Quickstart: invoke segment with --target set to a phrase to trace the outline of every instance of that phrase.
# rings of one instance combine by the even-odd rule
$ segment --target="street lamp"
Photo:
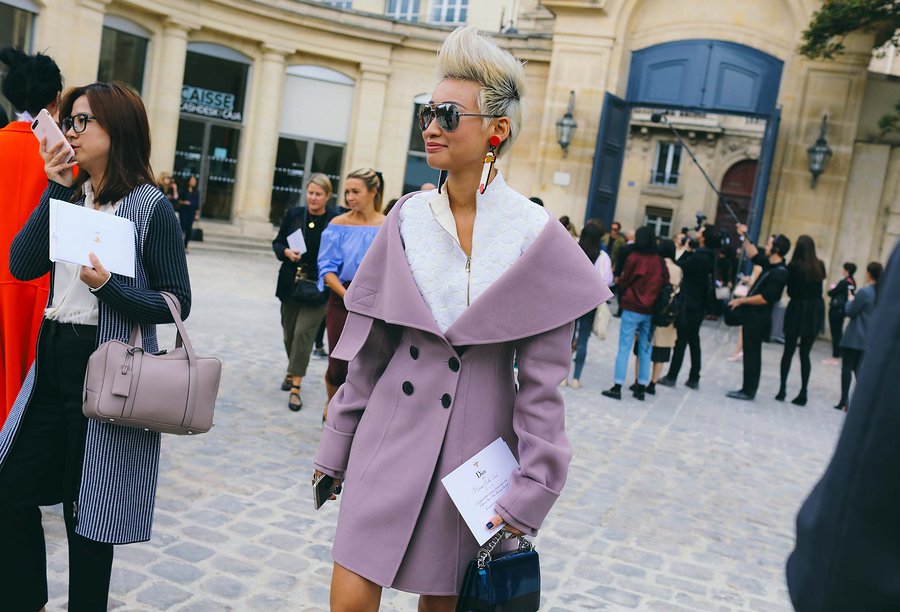
[[[816,184],[818,176],[823,173],[832,155],[832,149],[829,147],[825,137],[827,129],[827,122],[828,116],[826,113],[823,117],[818,138],[814,144],[808,147],[807,151],[809,160],[809,169],[812,176],[811,186],[814,188]]]
[[[573,115],[575,100],[575,93],[573,89],[570,93],[567,110],[563,117],[556,123],[558,144],[560,145],[563,151],[563,158],[567,157],[567,152],[574,133],[577,128],[577,122],[574,120]]]

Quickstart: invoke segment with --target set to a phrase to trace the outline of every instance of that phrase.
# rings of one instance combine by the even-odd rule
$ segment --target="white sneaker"
[[[837,366],[841,364],[841,361],[837,358],[832,358],[834,357],[823,360],[822,363],[825,365],[833,366]]]
[[[742,361],[743,356],[743,352],[742,351],[728,358],[727,359],[728,362],[733,362]]]
[[[579,380],[577,379],[573,379],[570,384],[571,389],[580,389],[582,386]]]
[[[564,387],[568,386],[568,381],[569,380],[565,379],[559,384],[559,387]]]

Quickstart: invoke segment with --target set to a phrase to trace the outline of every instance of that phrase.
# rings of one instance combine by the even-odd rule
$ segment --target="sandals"
[[[283,391],[287,391],[291,390],[292,386],[292,376],[287,374],[281,384],[280,389]]]
[[[301,410],[303,405],[302,400],[300,396],[300,386],[290,386],[290,393],[288,402],[288,406],[291,411],[297,412]]]

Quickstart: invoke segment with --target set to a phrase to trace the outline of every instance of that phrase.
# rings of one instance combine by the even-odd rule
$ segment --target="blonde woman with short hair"
[[[318,278],[318,256],[323,233],[337,213],[326,206],[333,192],[331,180],[323,173],[313,173],[308,180],[306,187],[306,206],[295,206],[286,210],[278,233],[272,244],[275,255],[281,262],[275,295],[281,302],[281,321],[283,332],[283,340],[288,359],[287,372],[281,388],[285,391],[290,391],[288,402],[289,409],[296,412],[302,409],[301,386],[309,363],[311,350],[318,330],[325,316],[327,296],[323,296],[321,303],[301,303],[295,300],[293,294],[294,284],[300,276],[315,282]],[[298,230],[302,231],[307,251],[302,253],[289,247],[288,236]]]
[[[564,486],[571,450],[564,430],[564,403],[557,386],[567,376],[574,321],[611,297],[590,262],[563,227],[545,211],[509,186],[491,161],[503,158],[522,130],[525,75],[521,63],[473,28],[459,28],[448,37],[438,56],[440,80],[419,115],[428,164],[448,175],[440,188],[408,195],[396,204],[378,234],[343,300],[349,312],[342,336],[332,355],[351,361],[347,380],[332,400],[315,463],[315,471],[333,476],[342,499],[333,550],[332,611],[378,610],[383,587],[419,594],[419,611],[453,611],[467,563],[473,558],[479,545],[439,481],[499,437],[504,439],[522,466],[509,475],[510,487],[485,519],[484,533],[501,526],[513,534],[535,535]],[[518,360],[518,387],[513,370],[514,355]]]

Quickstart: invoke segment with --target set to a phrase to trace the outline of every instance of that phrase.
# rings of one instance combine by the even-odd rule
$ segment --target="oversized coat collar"
[[[612,297],[593,265],[563,226],[551,219],[525,253],[478,298],[465,311],[444,333],[440,331],[416,284],[408,264],[399,229],[399,211],[409,196],[396,204],[369,249],[345,296],[345,305],[349,312],[434,334],[454,346],[464,346],[507,342],[532,336],[557,328],[578,318]]]

